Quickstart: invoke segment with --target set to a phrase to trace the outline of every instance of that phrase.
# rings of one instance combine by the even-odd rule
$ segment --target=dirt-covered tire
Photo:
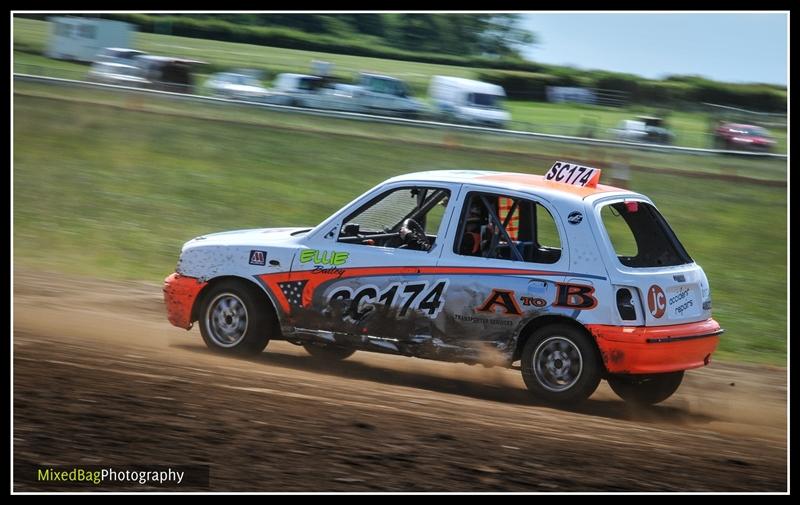
[[[254,355],[263,351],[272,336],[279,332],[279,325],[273,309],[263,292],[244,281],[226,280],[211,287],[203,295],[198,313],[198,322],[203,340],[210,349],[223,353],[243,355]]]
[[[341,361],[349,357],[355,353],[355,349],[333,345],[315,344],[304,344],[303,346],[305,349],[313,358],[328,361]]]
[[[684,375],[683,371],[669,373],[649,375],[610,375],[607,380],[612,390],[621,398],[627,402],[640,405],[653,405],[661,402],[672,396],[681,384]]]
[[[588,334],[580,329],[564,324],[552,324],[536,330],[527,341],[523,349],[521,360],[523,379],[530,392],[544,401],[560,404],[572,404],[581,402],[589,398],[599,385],[603,369],[596,347]]]

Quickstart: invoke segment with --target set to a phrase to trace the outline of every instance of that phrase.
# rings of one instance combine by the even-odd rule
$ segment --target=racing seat
[[[463,236],[459,250],[459,254],[464,255],[481,256],[481,245],[480,234],[477,232],[466,231]]]

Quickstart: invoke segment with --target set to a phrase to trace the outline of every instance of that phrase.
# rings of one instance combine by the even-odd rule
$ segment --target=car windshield
[[[618,259],[623,265],[636,268],[673,266],[691,263],[692,260],[667,223],[655,207],[645,202],[627,200],[625,201],[606,204],[601,209],[601,217]]]
[[[407,86],[401,81],[396,81],[395,85],[395,89],[394,93],[396,96],[404,98],[409,96],[409,92]]]
[[[659,118],[649,117],[642,117],[637,119],[642,122],[646,125],[652,127],[662,127],[664,122],[663,119]]]
[[[239,85],[259,86],[258,81],[252,77],[245,75],[238,74],[234,74],[230,79],[231,83]]]
[[[753,136],[766,137],[768,136],[768,132],[764,129],[756,126],[746,127],[746,134]]]
[[[379,93],[392,95],[404,98],[408,96],[408,90],[404,82],[399,80],[385,77],[365,76],[362,80],[362,85],[375,92]]]
[[[470,104],[482,107],[493,108],[501,108],[501,97],[495,95],[483,93],[470,93],[468,96],[468,100]]]
[[[318,79],[311,77],[307,77],[299,79],[298,84],[298,89],[309,91],[314,89],[317,83]]]

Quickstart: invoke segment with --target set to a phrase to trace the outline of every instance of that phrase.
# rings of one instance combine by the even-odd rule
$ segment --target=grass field
[[[134,48],[157,54],[166,54],[202,60],[226,68],[255,68],[263,70],[272,75],[282,72],[309,73],[312,60],[323,60],[333,62],[336,74],[350,78],[360,71],[369,71],[396,76],[406,81],[417,96],[425,96],[431,76],[440,75],[475,78],[477,69],[472,68],[314,52],[145,33],[136,33]],[[665,114],[663,110],[636,106],[621,108],[520,101],[509,101],[507,106],[515,123],[514,128],[554,134],[579,135],[584,123],[590,121],[595,123],[602,138],[610,138],[609,129],[616,127],[620,121],[642,114]],[[88,66],[54,60],[40,56],[46,46],[49,30],[49,22],[24,19],[14,19],[15,71],[79,79],[85,78]],[[676,144],[688,147],[710,148],[712,139],[708,136],[709,122],[707,114],[698,112],[669,111],[668,123],[677,134]],[[786,128],[771,128],[777,142],[776,152],[786,153]]]
[[[270,127],[276,121],[246,123],[176,114],[174,110],[153,111],[141,100],[127,105],[138,107],[139,111],[64,99],[69,93],[62,90],[60,98],[14,94],[14,262],[24,265],[103,277],[159,280],[173,270],[182,242],[206,232],[240,228],[315,224],[368,188],[390,176],[417,170],[473,167],[542,173],[541,162],[532,163],[528,156],[499,149],[458,149],[443,143],[404,142],[402,130],[386,125],[340,121],[338,130],[368,127],[373,137],[327,132],[319,118],[286,114],[293,121],[305,120],[310,129]],[[704,267],[711,281],[715,315],[728,331],[723,338],[721,358],[786,365],[786,188],[690,178],[645,171],[633,171],[632,186],[654,199],[696,261]]]

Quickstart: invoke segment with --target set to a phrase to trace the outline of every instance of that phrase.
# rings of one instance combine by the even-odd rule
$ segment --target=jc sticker
[[[649,288],[647,297],[648,309],[654,318],[660,318],[664,315],[666,307],[666,297],[661,287],[657,285],[653,285]]]

